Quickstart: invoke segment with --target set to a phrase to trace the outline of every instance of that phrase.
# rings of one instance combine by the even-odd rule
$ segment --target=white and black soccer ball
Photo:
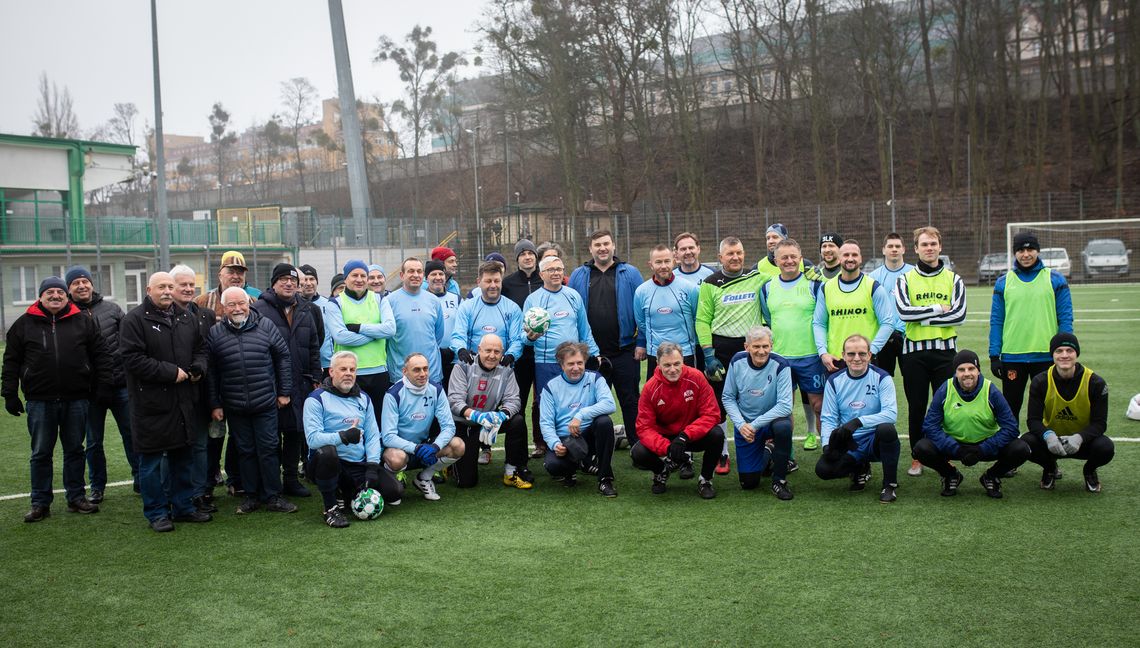
[[[524,315],[522,324],[524,329],[527,333],[531,333],[541,335],[545,334],[549,327],[550,323],[550,316],[548,311],[541,307],[536,306],[527,310]]]
[[[1140,394],[1135,394],[1130,400],[1126,413],[1127,418],[1135,420],[1140,420]]]
[[[351,509],[353,513],[358,519],[365,520],[373,520],[380,516],[384,507],[384,502],[380,493],[374,489],[370,488],[366,488],[358,493],[351,503]]]

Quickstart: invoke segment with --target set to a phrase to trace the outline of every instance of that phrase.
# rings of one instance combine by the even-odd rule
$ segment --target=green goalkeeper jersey
[[[694,326],[700,346],[712,346],[712,335],[743,338],[751,327],[762,323],[760,304],[760,289],[766,277],[760,273],[753,271],[737,277],[729,277],[719,271],[707,276],[701,284]]]

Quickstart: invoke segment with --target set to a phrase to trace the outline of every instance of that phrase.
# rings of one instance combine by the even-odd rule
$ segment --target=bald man
[[[119,348],[131,399],[131,428],[133,449],[139,454],[139,482],[145,516],[155,532],[174,531],[174,522],[198,523],[211,521],[211,514],[196,509],[192,502],[193,488],[192,480],[195,406],[198,399],[198,383],[205,375],[207,367],[206,345],[201,330],[190,314],[174,302],[175,280],[169,273],[160,272],[151,275],[143,302],[124,316],[120,328]],[[160,471],[164,455],[167,459],[169,483],[164,485]]]
[[[457,486],[464,487],[476,485],[478,476],[476,460],[481,440],[492,447],[499,431],[504,432],[506,452],[503,481],[504,485],[525,490],[532,488],[534,479],[528,467],[527,432],[517,383],[512,368],[501,363],[504,351],[501,338],[493,333],[487,333],[479,341],[477,358],[470,364],[458,363],[452,373],[448,388],[448,401],[456,423],[457,433],[465,442],[465,453],[456,464]]]

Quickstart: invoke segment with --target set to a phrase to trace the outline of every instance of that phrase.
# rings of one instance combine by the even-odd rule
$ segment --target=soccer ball
[[[383,510],[384,502],[382,497],[379,492],[371,488],[366,488],[358,493],[351,503],[351,510],[356,517],[362,520],[373,520],[380,516]]]
[[[524,314],[523,321],[523,327],[526,332],[540,335],[545,334],[549,327],[550,323],[550,316],[547,310],[541,307],[534,306]]]

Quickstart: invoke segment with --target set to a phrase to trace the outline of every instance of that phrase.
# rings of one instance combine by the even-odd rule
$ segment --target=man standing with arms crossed
[[[859,333],[870,340],[870,352],[872,356],[879,351],[889,338],[894,328],[893,311],[887,289],[861,272],[861,252],[857,241],[849,240],[844,242],[840,250],[842,272],[836,279],[826,281],[818,297],[813,322],[813,331],[818,355],[829,373],[843,368],[841,359],[844,340],[851,335]]]
[[[718,255],[723,269],[708,276],[701,284],[695,323],[697,338],[702,348],[705,370],[719,402],[722,396],[725,370],[734,355],[744,349],[744,336],[750,328],[761,323],[759,299],[762,277],[756,272],[744,273],[744,246],[736,237],[728,237],[720,242]],[[726,439],[721,458],[716,469],[716,474],[728,474],[730,467],[726,434]],[[722,427],[725,413],[721,402]]]
[[[966,313],[966,297],[964,284],[959,276],[945,267],[939,256],[941,251],[941,234],[935,227],[923,227],[915,231],[915,246],[919,259],[916,267],[904,274],[897,282],[896,306],[900,319],[906,322],[906,334],[900,364],[908,406],[909,439],[912,450],[923,437],[923,424],[930,395],[948,382],[955,374],[954,357],[956,353],[957,325],[965,321]],[[916,458],[907,472],[913,477],[922,474],[921,462]]]
[[[886,343],[876,357],[876,365],[883,369],[893,376],[900,353],[901,355],[905,333],[905,322],[897,318],[897,307],[894,301],[898,298],[897,282],[900,277],[915,267],[904,261],[905,246],[899,233],[891,232],[885,238],[882,250],[885,263],[867,274],[886,288],[891,294],[891,302],[896,314],[895,329]]]

